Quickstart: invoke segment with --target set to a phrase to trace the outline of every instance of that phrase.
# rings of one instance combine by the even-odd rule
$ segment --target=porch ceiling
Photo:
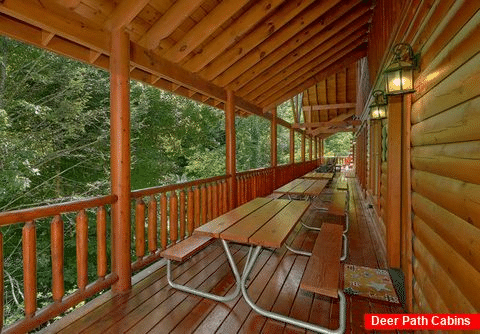
[[[350,84],[349,74],[357,60],[366,55],[369,23],[372,15],[371,0],[176,0],[3,0],[0,4],[0,33],[103,68],[109,68],[110,31],[123,27],[131,36],[131,77],[155,86],[224,109],[227,89],[235,92],[238,114],[264,114],[276,105],[305,90],[304,105],[321,105],[322,96],[312,97],[313,87],[330,86],[332,74],[336,77],[335,82],[345,82],[346,93],[338,93],[334,102],[327,98],[328,104],[354,103],[356,86]],[[333,111],[322,112],[311,112],[311,122],[329,121],[336,115]],[[338,114],[351,111],[343,108]]]

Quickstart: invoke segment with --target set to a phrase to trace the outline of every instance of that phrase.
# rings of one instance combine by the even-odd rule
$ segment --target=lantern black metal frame
[[[386,79],[386,95],[395,95],[415,92],[413,79],[413,71],[418,68],[419,60],[419,54],[414,55],[412,48],[408,43],[398,43],[393,49],[394,58],[384,72]]]
[[[375,90],[372,94],[372,95],[374,99],[373,103],[369,105],[370,111],[370,118],[375,120],[382,119],[386,118],[387,114],[386,113],[387,111],[388,99],[384,91],[380,90]]]

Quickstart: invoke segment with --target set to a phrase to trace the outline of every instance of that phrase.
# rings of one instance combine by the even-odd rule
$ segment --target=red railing
[[[3,328],[3,284],[0,284],[0,332],[5,333],[26,332],[51,319],[97,293],[112,286],[118,279],[116,274],[109,272],[107,253],[107,207],[117,201],[116,196],[111,195],[91,199],[8,212],[0,213],[0,227],[15,224],[23,224],[22,242],[23,248],[24,298],[25,317],[9,327]],[[227,186],[228,176],[220,176],[178,184],[148,188],[131,192],[132,206],[132,244],[133,254],[131,266],[133,271],[139,270],[159,259],[161,250],[191,235],[195,228],[228,211],[228,191]],[[317,167],[317,160],[308,162],[254,170],[237,174],[237,206],[257,197],[268,195],[275,189]],[[37,225],[50,221],[50,238],[52,282],[52,303],[37,311]],[[75,239],[77,274],[77,289],[69,295],[65,295],[64,280],[64,216],[75,213]],[[97,267],[97,279],[89,284],[88,275],[88,244],[89,240],[88,219],[95,212]],[[3,282],[3,236],[0,232],[0,282]]]
[[[22,248],[24,283],[24,306],[25,318],[9,326],[3,333],[21,333],[26,332],[51,319],[97,293],[111,286],[119,278],[114,274],[108,273],[107,252],[107,211],[106,206],[116,202],[116,197],[112,195],[103,197],[14,211],[0,213],[0,227],[15,224],[23,224],[22,233]],[[50,221],[50,240],[52,283],[52,303],[40,310],[37,310],[37,224],[43,224]],[[65,295],[64,280],[64,221],[62,216],[71,212],[76,213],[75,221],[77,281],[77,289],[72,293]],[[97,258],[97,280],[88,284],[88,217],[86,212],[93,208],[96,214]],[[3,326],[3,276],[3,250],[2,252],[0,270],[1,285],[0,298],[1,307],[0,322],[0,330]],[[3,249],[3,236],[0,232],[0,249]]]

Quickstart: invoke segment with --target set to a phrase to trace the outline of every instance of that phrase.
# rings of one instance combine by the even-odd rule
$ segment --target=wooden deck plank
[[[124,317],[113,326],[108,329],[105,333],[113,334],[121,332],[136,333],[148,332],[161,319],[179,306],[189,295],[167,286],[164,290],[165,298],[151,298],[144,303],[141,308],[142,312],[131,313]],[[230,269],[223,256],[219,256],[196,275],[192,277],[186,283],[190,286],[195,288],[208,290],[222,277],[227,274]],[[237,251],[233,256],[238,261],[246,255],[246,252]],[[162,307],[162,305],[169,305],[169,307]]]
[[[243,224],[237,224],[232,226],[220,233],[221,238],[231,241],[243,243],[247,243],[250,237],[258,230],[270,219],[283,209],[290,201],[285,199],[276,199],[269,202],[241,220]]]
[[[221,232],[225,230],[229,227],[245,217],[250,213],[252,209],[257,209],[265,205],[270,202],[273,198],[265,198],[259,197],[238,207],[218,217],[211,221],[206,224],[196,228],[194,234],[209,236],[218,238]]]
[[[100,333],[113,332],[120,329],[124,330],[128,329],[127,324],[130,322],[135,322],[141,320],[145,314],[147,314],[155,307],[160,305],[172,294],[168,287],[168,283],[165,276],[159,281],[160,285],[148,287],[142,296],[136,295],[133,300],[129,300],[128,303],[117,305],[112,305],[112,307],[106,315],[94,323],[89,327],[85,329],[84,333]],[[223,255],[221,249],[216,250],[203,260],[205,261],[195,263],[189,270],[181,273],[176,280],[179,284],[185,284],[189,282],[199,275],[205,268],[207,264],[218,263],[220,257]],[[176,274],[174,270],[173,277],[177,277]]]
[[[293,201],[289,203],[276,215],[266,224],[261,227],[258,231],[249,238],[250,243],[266,247],[276,248],[280,248],[290,233],[297,223],[298,219],[303,215],[310,205],[310,202],[304,201]]]

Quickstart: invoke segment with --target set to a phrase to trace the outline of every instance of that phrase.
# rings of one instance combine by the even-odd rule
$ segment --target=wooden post
[[[410,159],[411,155],[411,113],[412,97],[409,93],[404,100],[403,125],[403,135],[404,133],[402,152],[402,211],[402,226],[401,230],[402,240],[402,250],[401,267],[405,276],[406,307],[408,312],[413,312],[413,233],[412,218],[411,214],[412,210],[412,194],[411,187],[412,183],[411,176],[411,163]]]
[[[227,89],[227,98],[225,110],[226,152],[226,173],[229,177],[229,193],[228,197],[230,210],[237,206],[237,192],[236,169],[236,144],[235,121],[235,96],[233,91]]]
[[[386,230],[387,258],[389,266],[399,268],[400,266],[400,251],[401,203],[401,186],[402,175],[401,171],[402,145],[402,96],[392,96],[389,100],[387,125],[388,129],[387,160],[387,181],[386,212],[387,216],[386,223]]]
[[[316,161],[316,165],[318,165],[317,160],[318,162],[318,138],[316,137],[313,138],[314,152],[314,160]]]
[[[271,130],[271,167],[273,167],[273,184],[277,185],[276,184],[276,178],[277,156],[277,112],[276,107],[271,110],[272,115]]]
[[[117,200],[112,207],[112,256],[112,271],[117,274],[119,279],[113,286],[114,292],[126,292],[130,290],[131,286],[130,243],[130,112],[129,79],[130,69],[129,64],[130,52],[129,35],[122,29],[112,31],[110,66],[111,81],[110,79],[111,126],[111,193],[117,196]]]

